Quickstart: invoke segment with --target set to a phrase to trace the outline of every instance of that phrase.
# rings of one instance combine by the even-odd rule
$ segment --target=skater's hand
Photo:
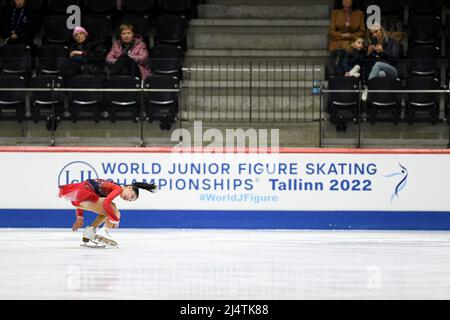
[[[75,223],[73,224],[72,231],[76,231],[80,228],[83,227],[84,219],[83,217],[77,217]]]

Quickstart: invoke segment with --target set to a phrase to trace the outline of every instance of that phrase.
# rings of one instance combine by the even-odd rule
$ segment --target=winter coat
[[[360,10],[352,10],[350,17],[350,22],[349,26],[346,26],[345,12],[342,10],[333,10],[330,23],[329,30],[329,50],[332,51],[338,49],[344,49],[352,42],[352,38],[357,37],[364,37],[365,31],[365,22],[364,13]],[[342,37],[342,33],[350,33],[351,37],[347,38]]]
[[[147,67],[148,51],[146,45],[143,41],[141,36],[136,35],[134,39],[134,44],[128,54],[132,59],[138,63],[141,74],[142,79],[146,79],[150,74],[150,70],[148,66]],[[116,40],[113,44],[111,49],[106,58],[106,61],[111,64],[114,64],[122,54],[126,54],[128,53],[123,52],[122,47],[122,40]]]
[[[367,52],[364,50],[358,50],[354,49],[352,50],[346,53],[346,54],[343,60],[343,68],[344,72],[349,72],[354,66],[358,65],[362,68],[366,65],[367,61]]]

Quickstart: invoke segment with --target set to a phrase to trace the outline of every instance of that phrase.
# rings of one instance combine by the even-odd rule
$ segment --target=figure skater
[[[71,230],[76,231],[84,225],[84,210],[92,211],[98,214],[95,220],[84,231],[82,241],[84,246],[90,246],[89,242],[94,243],[94,246],[110,246],[117,247],[117,243],[110,238],[109,229],[113,229],[118,228],[121,216],[119,211],[116,206],[112,201],[118,196],[127,201],[135,201],[139,196],[139,189],[144,189],[153,193],[158,189],[155,184],[140,183],[136,182],[130,185],[121,186],[113,182],[101,179],[90,179],[83,182],[59,186],[59,197],[63,197],[71,201],[72,205],[76,206],[76,220]],[[104,222],[104,235],[97,234],[97,230]]]

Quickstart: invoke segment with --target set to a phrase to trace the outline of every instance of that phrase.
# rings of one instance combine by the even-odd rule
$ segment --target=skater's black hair
[[[138,198],[139,196],[139,189],[144,189],[148,191],[153,193],[157,191],[157,188],[156,184],[152,183],[148,184],[149,183],[138,182],[134,182],[136,183],[131,184],[132,189],[135,193]]]

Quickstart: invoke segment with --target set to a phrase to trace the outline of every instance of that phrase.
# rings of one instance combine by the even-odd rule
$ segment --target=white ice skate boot
[[[97,248],[105,248],[107,244],[101,243],[100,242],[100,241],[96,239],[96,234],[97,228],[92,226],[88,226],[84,231],[82,241],[83,241],[81,245],[82,247]]]
[[[83,233],[83,237],[82,240],[84,243],[88,243],[90,241],[95,241],[96,229],[96,228],[92,226],[87,226],[89,227],[86,227]]]
[[[99,229],[95,236],[95,240],[102,244],[104,244],[108,246],[109,247],[117,248],[118,247],[118,243],[112,239],[112,238],[107,228],[103,228]]]

